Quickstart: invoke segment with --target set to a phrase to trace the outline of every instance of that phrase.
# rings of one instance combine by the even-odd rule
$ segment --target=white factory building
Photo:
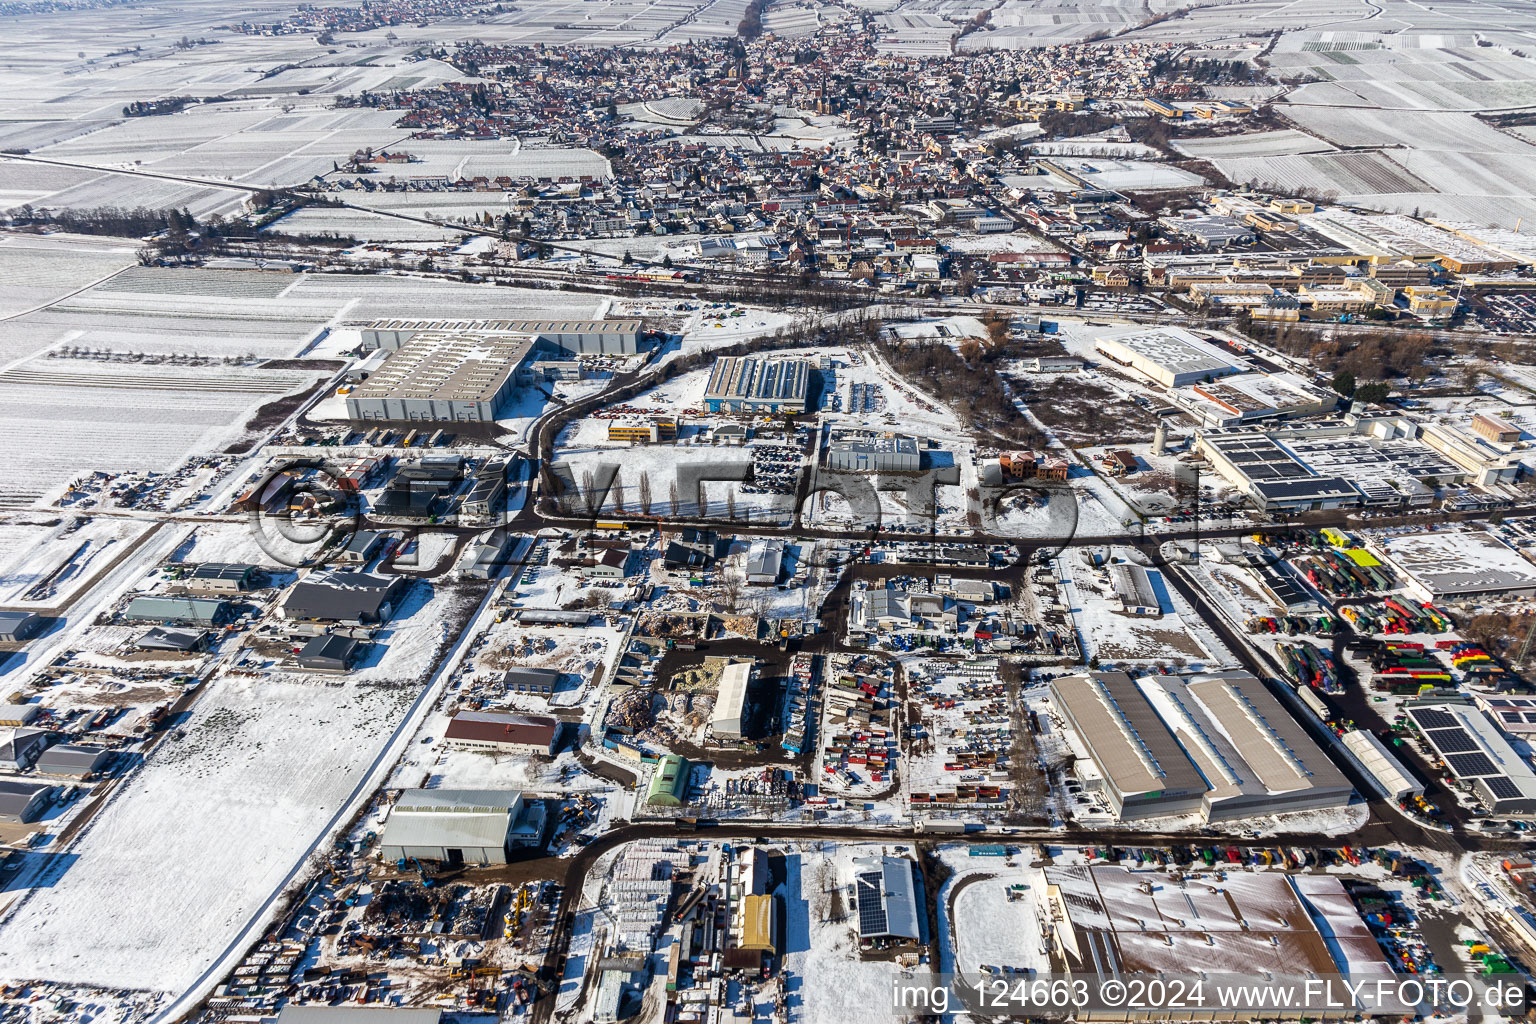
[[[521,792],[478,790],[405,790],[391,811],[381,839],[381,854],[386,861],[410,858],[453,864],[506,864],[512,848],[538,845],[544,831],[545,809],[541,802],[528,803]]]
[[[1096,337],[1096,349],[1110,359],[1133,369],[1165,387],[1179,387],[1238,373],[1248,367],[1185,329],[1177,327],[1141,327],[1137,326],[1103,332]]]
[[[744,723],[747,697],[755,670],[755,663],[748,661],[730,663],[724,669],[720,678],[716,700],[710,721],[710,731],[716,738],[728,740],[739,740],[744,738]]]
[[[1536,565],[1487,530],[1446,530],[1391,536],[1372,545],[1385,563],[1409,581],[1411,593],[1420,600],[1433,602],[1484,597],[1536,597]]]

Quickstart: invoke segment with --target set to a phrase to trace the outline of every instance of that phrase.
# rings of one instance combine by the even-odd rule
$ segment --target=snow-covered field
[[[9,317],[43,306],[135,264],[137,241],[104,237],[38,236],[0,233],[0,316]],[[12,165],[0,165],[0,182],[4,181],[6,173]],[[8,360],[8,353],[0,347],[0,366]],[[1,203],[5,192],[0,192]]]
[[[67,852],[62,873],[52,884],[29,892],[0,927],[0,975],[12,980],[32,978],[175,993],[193,984],[274,890],[356,785],[417,693],[415,684],[334,686],[324,682],[274,682],[227,677],[214,682],[185,725],[185,739],[166,739]]]
[[[290,371],[99,362],[94,360],[36,358],[0,373],[0,428],[29,441],[11,458],[10,486],[17,492],[41,495],[60,489],[80,474],[96,470],[119,471],[133,470],[168,471],[192,453],[217,452],[240,436],[248,419],[261,405],[308,387],[324,371]]]
[[[150,524],[132,519],[95,518],[82,522],[71,518],[49,525],[0,524],[0,602],[10,606],[56,607],[67,604],[78,588],[109,562],[123,553],[134,540],[150,528]]]

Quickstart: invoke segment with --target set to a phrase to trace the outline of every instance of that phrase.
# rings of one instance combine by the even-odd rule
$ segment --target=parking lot
[[[1516,333],[1527,334],[1536,333],[1536,292],[1489,294],[1475,308],[1478,323],[1486,329],[1503,333]]]

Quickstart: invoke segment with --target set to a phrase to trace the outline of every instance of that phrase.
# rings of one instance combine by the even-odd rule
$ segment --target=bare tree
[[[597,513],[599,500],[595,474],[590,468],[583,472],[581,479],[581,492],[580,496],[584,509],[590,515]]]
[[[650,480],[648,473],[642,473],[639,483],[639,501],[642,514],[649,517],[652,511],[653,499]]]
[[[726,515],[729,520],[735,520],[737,517],[737,511],[734,488],[728,487],[726,494]]]
[[[679,488],[675,479],[670,482],[669,489],[670,512],[674,517],[679,514],[680,505]]]
[[[616,477],[610,489],[612,497],[612,506],[614,511],[620,513],[624,512],[624,487],[621,479]]]

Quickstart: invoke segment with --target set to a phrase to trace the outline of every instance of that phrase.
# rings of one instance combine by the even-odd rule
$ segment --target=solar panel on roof
[[[1461,728],[1427,730],[1426,735],[1430,742],[1442,753],[1461,753],[1479,750],[1476,742]]]
[[[1460,778],[1494,775],[1498,773],[1498,768],[1487,755],[1480,753],[1447,754],[1444,760]]]
[[[1433,708],[1412,709],[1409,713],[1422,729],[1430,729],[1450,727],[1459,727],[1459,723],[1455,716]]]
[[[879,872],[868,872],[857,876],[857,900],[861,934],[876,936],[888,932],[888,922],[883,899],[883,875]]]
[[[1522,795],[1520,790],[1509,777],[1500,775],[1487,778],[1482,780],[1496,799],[1513,799],[1518,798]]]

